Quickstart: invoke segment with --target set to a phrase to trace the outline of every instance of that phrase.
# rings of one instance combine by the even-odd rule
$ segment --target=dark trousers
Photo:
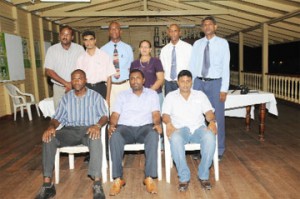
[[[97,92],[105,99],[106,99],[107,91],[107,87],[105,83],[106,82],[98,82],[100,83],[93,84],[87,83],[86,86],[91,89]]]
[[[178,89],[177,81],[169,81],[165,80],[165,96],[170,92]]]
[[[143,143],[145,144],[145,177],[157,177],[157,155],[159,135],[153,128],[153,124],[147,124],[147,125],[136,127],[121,125],[118,126],[116,130],[112,135],[110,139],[110,145],[112,164],[112,174],[114,179],[123,177],[123,170],[122,163],[124,152],[124,144]]]
[[[43,163],[43,175],[46,177],[52,177],[53,167],[54,169],[54,163],[56,151],[58,147],[75,146],[81,144],[88,146],[90,154],[90,159],[88,169],[88,175],[94,178],[101,177],[102,155],[102,146],[101,139],[96,139],[94,140],[90,139],[86,133],[88,128],[87,126],[79,126],[77,127],[64,127],[60,130],[57,130],[55,138],[54,136],[49,143],[43,143],[43,151],[42,155]]]
[[[206,94],[215,110],[216,122],[217,120],[218,128],[218,151],[219,155],[223,155],[223,154],[225,150],[225,103],[220,101],[220,97],[221,79],[214,80],[210,81],[203,81],[197,78],[195,78],[193,88],[196,90],[200,90],[204,92]]]

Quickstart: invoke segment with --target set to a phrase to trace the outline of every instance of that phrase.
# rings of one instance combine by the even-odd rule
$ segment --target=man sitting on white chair
[[[42,138],[43,144],[43,169],[44,183],[36,197],[38,199],[45,199],[53,197],[56,193],[54,185],[52,182],[52,176],[56,151],[58,147],[73,146],[81,144],[88,146],[90,154],[90,160],[88,170],[88,174],[94,181],[93,189],[94,199],[104,199],[105,197],[103,190],[100,175],[101,177],[102,153],[102,146],[100,137],[101,127],[107,123],[108,119],[108,112],[104,100],[100,94],[86,87],[86,75],[84,71],[78,69],[71,73],[71,82],[73,90],[70,91],[64,95],[48,127],[43,134]],[[64,126],[61,130],[56,130],[56,129],[60,124]]]
[[[165,98],[162,109],[162,117],[163,121],[166,125],[166,132],[170,142],[171,153],[177,169],[179,178],[179,191],[187,191],[190,179],[190,171],[187,164],[185,154],[185,149],[184,145],[190,143],[200,143],[201,147],[201,161],[198,170],[198,177],[203,188],[207,189],[211,189],[211,185],[209,179],[209,169],[211,165],[215,151],[216,137],[217,130],[215,120],[214,110],[207,97],[203,92],[191,89],[192,87],[192,75],[190,71],[186,70],[182,70],[178,75],[177,81],[179,88],[176,90],[169,93]],[[205,118],[208,123],[208,127],[205,122]]]
[[[112,108],[112,114],[110,120],[109,134],[110,136],[110,145],[112,164],[112,176],[114,181],[109,194],[112,196],[117,195],[125,184],[125,180],[123,178],[122,163],[124,151],[124,144],[145,143],[145,149],[146,163],[144,183],[148,192],[153,194],[157,193],[157,187],[153,180],[154,177],[157,177],[157,153],[159,136],[162,132],[161,124],[159,96],[157,95],[156,91],[143,87],[145,80],[144,74],[139,69],[132,69],[129,76],[130,89],[120,92]]]

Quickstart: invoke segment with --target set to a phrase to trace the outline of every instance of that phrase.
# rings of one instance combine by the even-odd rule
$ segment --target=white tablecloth
[[[227,98],[225,102],[225,116],[236,117],[242,117],[244,118],[246,114],[246,106],[252,106],[251,111],[251,118],[254,119],[254,105],[259,104],[266,103],[266,107],[268,110],[268,112],[274,115],[278,116],[277,103],[275,97],[273,93],[271,93],[260,91],[256,92],[252,91],[249,93],[245,95],[241,95],[239,90],[235,91],[236,92],[228,91],[228,93]]]
[[[47,98],[43,99],[43,100],[39,102],[39,107],[41,110],[45,118],[47,117],[51,117],[53,116],[55,112],[53,98]]]

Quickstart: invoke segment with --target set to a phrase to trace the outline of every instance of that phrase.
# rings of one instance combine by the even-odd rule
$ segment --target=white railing
[[[288,76],[271,74],[267,74],[268,83],[267,87],[268,91],[274,93],[277,98],[283,99],[292,102],[300,104],[300,77],[298,76]]]
[[[276,74],[266,74],[267,80],[267,92],[269,92],[274,93],[275,97],[282,99],[299,104],[300,104],[300,76],[292,76]],[[262,74],[260,73],[247,72],[243,72],[244,83],[243,84],[247,86],[249,87],[247,88],[258,90],[262,90]],[[231,71],[230,84],[235,86],[240,85],[240,83],[238,75],[238,71]]]

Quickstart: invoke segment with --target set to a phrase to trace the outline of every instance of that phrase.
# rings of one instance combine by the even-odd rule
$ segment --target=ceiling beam
[[[270,25],[274,23],[280,22],[281,21],[295,16],[300,15],[300,9],[299,9],[295,11],[294,11],[276,18],[270,20],[259,24],[255,26],[248,28],[247,27],[246,29],[239,31],[244,33],[255,30],[260,28],[263,23],[269,24]],[[226,38],[229,38],[235,36],[239,34],[239,32],[237,32],[227,36]]]
[[[199,12],[199,10],[183,10],[161,11],[115,11],[87,12],[81,11],[67,12],[63,12],[55,10],[53,11],[48,11],[47,13],[43,12],[41,12],[41,16],[44,17],[83,17],[81,16],[90,17],[132,17],[153,16],[193,16],[214,15],[218,15],[229,14],[229,12],[228,11],[220,10],[215,11],[211,10],[203,11]]]

